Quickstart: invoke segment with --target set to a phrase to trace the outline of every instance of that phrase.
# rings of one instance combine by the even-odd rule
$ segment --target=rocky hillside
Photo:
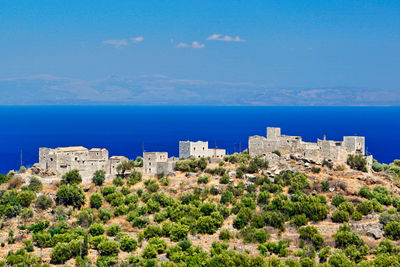
[[[399,248],[400,230],[400,185],[395,171],[398,161],[389,167],[362,172],[357,164],[337,165],[327,162],[317,164],[295,158],[274,156],[271,162],[242,153],[228,156],[221,163],[211,163],[204,159],[179,160],[175,174],[167,176],[143,177],[140,168],[130,170],[106,182],[103,172],[95,172],[92,183],[83,183],[78,171],[72,171],[59,179],[37,176],[46,172],[35,169],[1,175],[0,206],[1,219],[0,230],[0,266],[37,266],[58,264],[68,266],[280,266],[400,266]]]

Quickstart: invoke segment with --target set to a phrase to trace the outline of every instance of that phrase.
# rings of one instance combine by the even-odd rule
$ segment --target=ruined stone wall
[[[224,149],[219,149],[211,148],[209,149],[208,150],[208,156],[212,159],[222,159],[226,154],[226,150]]]
[[[179,157],[182,158],[188,158],[192,156],[197,158],[204,157],[208,157],[209,155],[208,147],[208,143],[206,140],[205,142],[201,141],[194,142],[188,141],[180,141],[179,144]]]
[[[116,166],[128,158],[123,157],[112,157],[109,161],[108,156],[108,150],[104,149],[93,149],[89,150],[83,147],[70,147],[66,148],[58,148],[54,149],[44,148],[39,148],[39,168],[50,170],[61,176],[74,169],[78,169],[82,177],[92,177],[93,173],[98,170],[104,170],[109,175],[116,174]]]
[[[146,174],[157,174],[158,163],[163,162],[167,162],[168,158],[168,153],[166,152],[144,152],[143,155],[143,172]]]
[[[357,136],[344,136],[344,138],[343,142],[346,149],[349,154],[360,154],[365,155],[365,137]]]

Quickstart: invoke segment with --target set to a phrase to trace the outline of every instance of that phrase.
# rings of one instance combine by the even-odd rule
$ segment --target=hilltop
[[[106,180],[103,171],[95,172],[92,183],[83,183],[78,171],[70,171],[62,177],[38,177],[48,175],[36,167],[16,173],[12,172],[1,177],[0,210],[2,216],[0,235],[2,265],[38,266],[59,264],[69,266],[112,266],[200,266],[368,266],[399,265],[400,214],[400,189],[399,176],[400,162],[396,161],[390,165],[380,165],[376,161],[368,171],[354,157],[346,164],[334,164],[330,161],[319,164],[291,156],[286,157],[275,154],[274,161],[269,162],[260,157],[250,157],[247,153],[228,155],[218,163],[205,158],[178,160],[173,174],[150,177],[142,175],[140,164],[127,164],[119,168],[120,172],[112,179]]]

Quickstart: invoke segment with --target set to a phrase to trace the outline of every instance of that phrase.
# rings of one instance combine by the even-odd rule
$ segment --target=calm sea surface
[[[265,126],[277,126],[282,128],[282,134],[302,136],[304,141],[314,141],[326,134],[328,139],[341,140],[343,135],[365,135],[368,153],[373,155],[378,161],[387,163],[400,156],[400,107],[74,107],[70,107],[0,107],[0,173],[5,173],[12,169],[18,169],[20,164],[20,153],[22,149],[23,164],[29,166],[38,161],[38,153],[39,147],[75,146],[80,145],[90,148],[95,147],[103,147],[108,149],[111,155],[122,155],[133,158],[142,154],[142,141],[146,151],[168,151],[171,155],[178,156],[178,140],[208,140],[212,148],[216,142],[218,147],[227,149],[228,154],[239,150],[239,142],[242,149],[246,148],[249,135],[265,135]]]

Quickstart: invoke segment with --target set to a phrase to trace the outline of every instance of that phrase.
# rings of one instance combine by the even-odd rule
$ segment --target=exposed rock
[[[91,188],[93,186],[89,185],[83,188],[84,192],[88,192]]]

